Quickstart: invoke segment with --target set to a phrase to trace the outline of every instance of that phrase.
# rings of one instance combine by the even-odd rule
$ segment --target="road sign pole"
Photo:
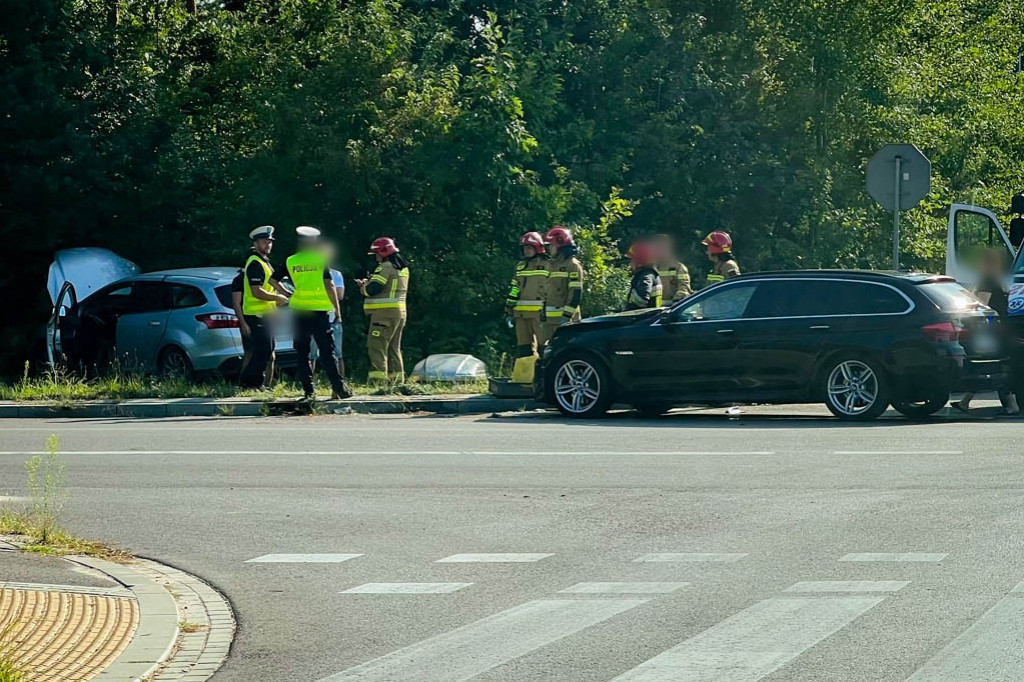
[[[895,169],[894,186],[895,191],[893,241],[893,270],[898,271],[900,268],[900,206],[902,171],[902,158],[896,155],[894,165]]]

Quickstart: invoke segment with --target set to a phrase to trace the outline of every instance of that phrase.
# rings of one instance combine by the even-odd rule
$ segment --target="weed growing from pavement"
[[[209,628],[205,625],[194,623],[187,621],[183,621],[178,624],[179,630],[183,633],[187,634],[205,631]]]
[[[117,561],[126,561],[132,557],[126,552],[108,547],[98,542],[83,539],[70,534],[60,526],[60,517],[68,497],[65,478],[66,468],[59,451],[59,439],[52,434],[47,441],[45,454],[32,456],[25,464],[29,489],[30,503],[27,509],[0,508],[0,535],[18,536],[23,550],[48,555],[82,554]]]
[[[0,682],[28,682],[28,678],[20,663],[13,639],[13,621],[0,626]]]

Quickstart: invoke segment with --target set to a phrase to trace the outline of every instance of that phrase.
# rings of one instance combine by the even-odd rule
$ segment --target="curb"
[[[242,399],[191,399],[104,401],[94,401],[66,404],[47,402],[30,403],[9,401],[0,402],[0,418],[149,418],[217,416],[259,417],[296,412],[296,402],[292,400],[280,400],[260,402]],[[416,412],[443,414],[484,414],[535,409],[544,406],[531,399],[494,398],[490,396],[480,395],[468,397],[419,397],[384,399],[353,399],[317,402],[330,414],[404,414]]]
[[[108,667],[89,679],[98,682],[205,682],[217,672],[226,660],[235,635],[236,625],[231,605],[217,590],[197,577],[153,560],[134,558],[124,565],[93,557],[71,555],[60,557],[70,562],[103,574],[122,587],[99,588],[93,587],[55,586],[0,582],[0,586],[12,589],[56,589],[61,592],[72,592],[135,599],[139,620],[130,641]],[[20,549],[18,541],[12,539],[6,544],[12,549]],[[183,632],[182,627],[186,622],[190,627]]]
[[[110,666],[93,678],[98,682],[121,682],[143,680],[173,653],[179,635],[177,606],[174,599],[167,590],[131,568],[100,559],[82,556],[63,557],[72,562],[102,572],[127,588],[134,595],[139,607],[139,623],[131,641],[121,654]]]

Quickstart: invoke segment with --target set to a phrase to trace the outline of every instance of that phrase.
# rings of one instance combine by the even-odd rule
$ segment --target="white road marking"
[[[690,585],[688,582],[581,582],[559,591],[561,593],[600,594],[662,594],[669,593]]]
[[[652,553],[634,559],[634,562],[669,562],[692,563],[708,562],[719,563],[732,563],[738,561],[749,555],[745,553]]]
[[[910,581],[805,581],[794,584],[784,591],[788,592],[806,593],[811,592],[896,592],[908,585]]]
[[[1024,581],[1023,581],[1014,586],[1014,587],[1011,591],[1011,593],[1024,593]]]
[[[793,660],[806,650],[838,631],[881,602],[885,597],[796,597],[767,599],[750,607],[615,678],[612,682],[754,682],[774,672]]]
[[[717,451],[640,452],[632,451],[549,451],[545,452],[531,451],[516,452],[512,451],[477,451],[473,450],[451,451],[435,451],[313,450],[160,450],[131,449],[133,450],[99,450],[61,451],[62,455],[71,456],[94,455],[117,456],[151,454],[185,456],[262,455],[277,456],[300,455],[331,456],[472,456],[504,456],[527,457],[535,456],[594,457],[602,456],[621,457],[747,456],[765,456],[776,455],[774,451],[729,452]],[[41,450],[26,450],[22,451],[0,451],[0,456],[29,456],[47,454]]]
[[[362,585],[342,591],[341,594],[434,594],[451,593],[472,585],[472,583],[367,583]]]
[[[436,563],[514,563],[535,562],[554,555],[550,553],[467,553],[465,554],[456,554],[437,560]]]
[[[831,454],[838,455],[861,456],[888,455],[892,455],[896,456],[901,455],[963,455],[965,451],[959,450],[930,450],[918,451],[896,450],[890,450],[888,451],[835,451]]]
[[[839,561],[848,562],[940,562],[949,555],[944,553],[903,552],[905,553],[853,553],[847,554],[840,558]]]
[[[603,599],[539,600],[526,603],[401,649],[324,679],[319,682],[463,682],[505,663],[640,605],[649,600],[639,599]]]
[[[247,560],[245,563],[339,563],[363,556],[363,554],[269,554]]]
[[[1024,600],[1021,596],[1011,595],[1000,600],[958,637],[951,642],[909,678],[906,682],[959,682],[965,680],[975,680],[987,682],[1018,682],[1024,678],[1024,649],[1020,646],[1024,638]]]

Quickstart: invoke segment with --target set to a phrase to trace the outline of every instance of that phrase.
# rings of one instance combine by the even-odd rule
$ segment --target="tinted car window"
[[[815,279],[811,280],[794,279],[762,282],[747,311],[746,318],[797,317],[902,313],[907,310],[909,304],[898,292],[888,287],[867,282]]]
[[[171,286],[171,308],[176,309],[189,308],[201,306],[207,303],[206,295],[198,288],[190,285],[180,284],[175,284]]]
[[[168,285],[161,282],[137,282],[134,287],[134,292],[132,304],[132,312],[141,313],[161,310],[165,310],[169,307],[168,290]]]
[[[214,292],[220,304],[227,308],[232,308],[232,298],[231,285],[222,285],[215,287]]]
[[[759,284],[747,283],[724,287],[696,301],[677,310],[674,316],[678,319],[687,320],[721,320],[742,318]]]
[[[83,305],[83,310],[90,314],[104,315],[109,313],[120,314],[128,311],[133,286],[129,284],[121,284],[100,292],[89,298]]]
[[[919,290],[923,293],[943,311],[952,312],[975,308],[982,304],[967,290],[955,282],[938,282],[920,285]]]

